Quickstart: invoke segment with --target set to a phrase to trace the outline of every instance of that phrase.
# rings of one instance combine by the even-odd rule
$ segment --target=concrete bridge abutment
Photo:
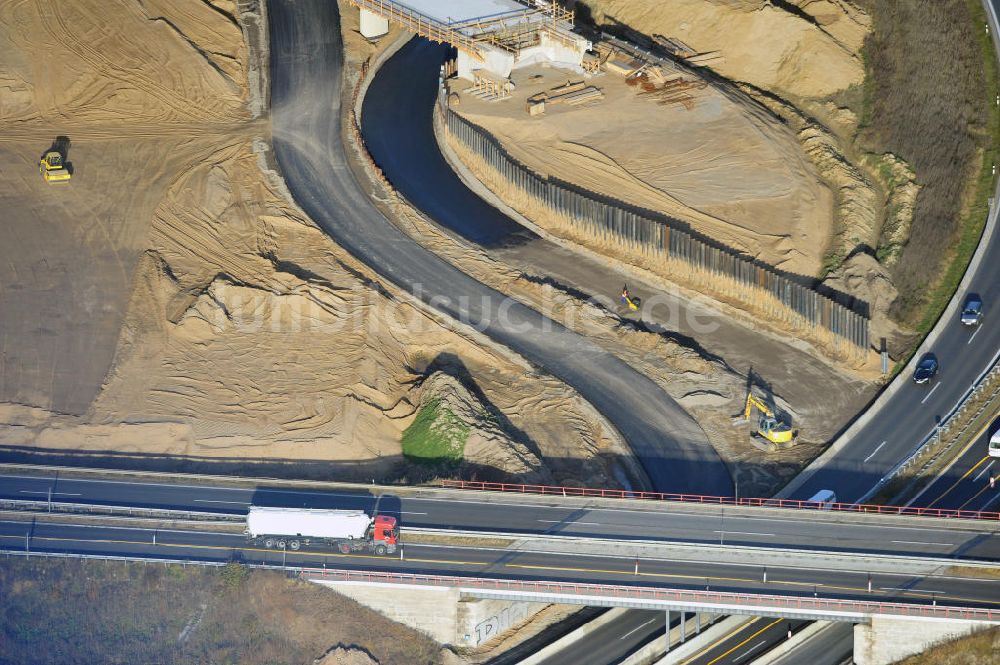
[[[421,632],[443,645],[477,648],[521,626],[550,604],[546,603],[514,600],[482,599],[463,596],[460,589],[445,587],[410,587],[388,584],[348,582],[323,580],[308,580],[330,588],[372,609],[389,618]]]
[[[977,622],[915,619],[902,619],[874,616],[869,623],[856,624],[854,630],[854,661],[856,665],[888,665],[923,651],[939,643],[955,639],[989,627],[989,624]]]

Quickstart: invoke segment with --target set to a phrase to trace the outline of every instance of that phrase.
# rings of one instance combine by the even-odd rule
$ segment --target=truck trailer
[[[396,518],[384,515],[369,516],[366,512],[358,510],[306,509],[251,506],[247,518],[246,534],[249,542],[265,548],[298,550],[303,546],[314,542],[332,546],[345,554],[358,551],[367,551],[380,555],[391,554],[396,551],[399,537]]]

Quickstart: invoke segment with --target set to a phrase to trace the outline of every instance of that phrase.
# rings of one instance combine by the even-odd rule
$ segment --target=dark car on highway
[[[978,294],[970,293],[966,297],[963,306],[961,316],[961,321],[963,325],[972,326],[976,326],[981,322],[983,310],[983,303],[981,298]]]
[[[913,375],[913,381],[917,384],[925,384],[935,377],[939,369],[939,365],[935,354],[928,353],[923,356],[917,365]]]

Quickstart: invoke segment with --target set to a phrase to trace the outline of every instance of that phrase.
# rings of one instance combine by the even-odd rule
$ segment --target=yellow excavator
[[[71,175],[64,162],[62,154],[55,150],[49,150],[41,159],[39,165],[39,171],[46,183],[55,183],[66,182],[71,179]]]
[[[744,420],[749,421],[754,407],[761,413],[756,425],[756,434],[762,437],[773,444],[790,444],[795,442],[796,434],[789,424],[780,421],[776,418],[775,411],[763,400],[754,395],[752,391],[748,391],[743,417]]]

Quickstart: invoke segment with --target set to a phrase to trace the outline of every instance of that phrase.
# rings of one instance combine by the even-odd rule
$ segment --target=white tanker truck
[[[298,550],[304,545],[316,542],[333,546],[345,554],[358,551],[368,551],[378,555],[393,554],[397,549],[399,535],[396,517],[376,514],[372,517],[360,510],[305,509],[251,506],[247,518],[247,528],[245,532],[249,541],[265,548]]]

